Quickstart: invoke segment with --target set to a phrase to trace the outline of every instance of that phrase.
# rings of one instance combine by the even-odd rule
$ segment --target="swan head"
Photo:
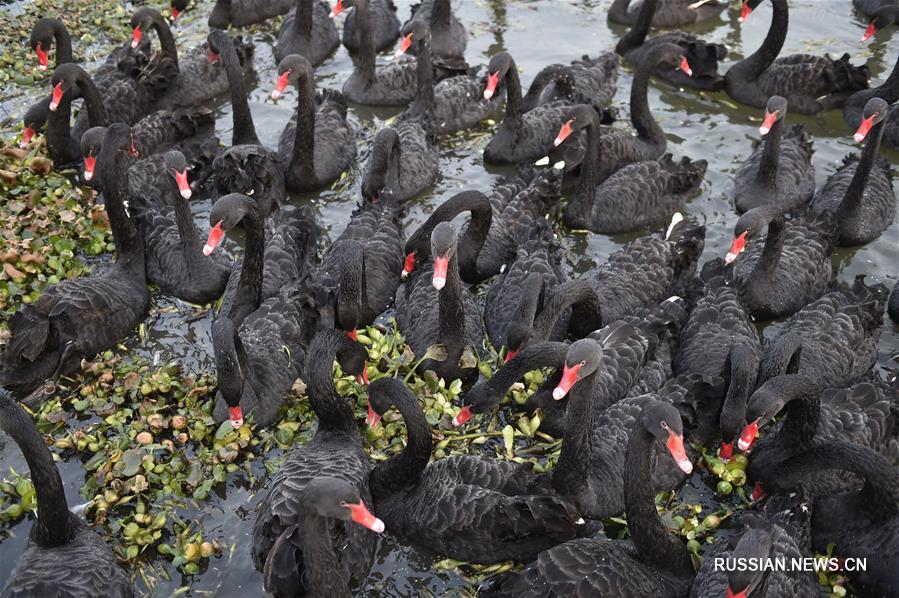
[[[372,514],[362,500],[358,489],[345,480],[329,477],[318,477],[308,483],[302,491],[301,502],[303,506],[304,512],[314,514],[320,517],[353,522],[377,533],[383,532],[385,527],[383,522]]]
[[[172,0],[170,5],[171,19],[174,22],[187,10],[188,0]]]
[[[775,376],[759,387],[750,397],[745,410],[745,424],[736,445],[742,451],[749,450],[759,435],[759,430],[774,418],[784,407],[791,400],[817,395],[818,391],[814,382],[805,376],[793,373]],[[788,373],[798,369],[801,350],[801,345],[791,358],[787,368]]]
[[[39,69],[45,73],[49,67],[49,53],[53,45],[55,28],[60,24],[56,19],[46,18],[40,18],[33,28],[30,37],[30,47],[35,52]]]
[[[585,104],[574,106],[565,112],[562,118],[563,122],[552,145],[556,147],[563,143],[574,133],[585,128],[599,123],[599,115],[593,107]]]
[[[745,22],[753,11],[760,5],[763,0],[744,0],[741,7],[741,16],[739,17],[739,21],[741,24]]]
[[[857,130],[853,136],[855,142],[859,143],[866,138],[874,126],[882,122],[887,115],[889,108],[887,102],[880,98],[874,97],[869,100],[865,105],[861,121]]]
[[[203,249],[204,255],[210,255],[219,245],[227,232],[235,228],[243,219],[246,215],[251,213],[258,219],[262,218],[258,205],[251,197],[238,193],[231,193],[220,198],[216,201],[210,213],[210,228],[206,244]]]
[[[766,525],[762,524],[758,526],[747,526],[734,549],[731,556],[733,558],[746,559],[745,563],[751,559],[755,562],[765,562],[762,560],[770,558],[773,545],[773,528],[770,524]],[[727,572],[727,584],[726,597],[731,598],[745,598],[754,592],[758,586],[764,583],[765,572],[751,568],[747,570],[739,570]]]
[[[765,113],[762,123],[759,128],[759,133],[763,136],[767,135],[773,127],[775,123],[782,120],[787,112],[788,102],[785,98],[775,95],[770,97],[766,104]]]
[[[66,63],[56,67],[51,78],[51,100],[49,106],[50,111],[55,112],[61,103],[63,98],[66,94],[77,90],[77,80],[90,78],[86,73],[79,65],[72,63]]]
[[[164,156],[164,162],[166,170],[174,179],[179,191],[180,196],[184,199],[190,199],[192,195],[192,191],[188,179],[188,173],[189,167],[184,156],[180,151],[174,150],[169,150]]]
[[[272,100],[277,100],[282,96],[284,91],[289,84],[299,85],[302,81],[311,79],[313,70],[311,65],[306,58],[298,54],[291,54],[282,59],[278,66],[278,75],[276,83],[271,95]]]
[[[732,264],[746,248],[746,242],[750,239],[756,236],[774,219],[780,214],[779,209],[764,205],[756,207],[745,212],[738,220],[734,228],[734,237],[731,245],[725,258],[725,264]]]
[[[500,84],[504,79],[510,68],[515,68],[514,61],[508,53],[504,52],[499,52],[490,59],[487,70],[488,72],[485,87],[483,94],[484,99],[489,101],[495,94]]]
[[[403,28],[401,32],[401,39],[398,48],[394,54],[394,59],[398,59],[405,54],[412,48],[413,44],[421,44],[430,42],[430,30],[428,24],[418,19],[411,19]]]
[[[433,274],[432,283],[435,289],[442,290],[446,284],[450,262],[455,255],[457,247],[457,235],[455,227],[450,222],[442,222],[433,229],[431,236],[431,250],[433,258]]]
[[[396,378],[385,377],[373,382],[368,389],[368,413],[366,421],[370,428],[376,426],[384,414],[392,408],[398,407],[400,403],[405,402],[409,403],[418,401],[402,382]]]
[[[572,343],[566,354],[560,381],[552,393],[553,398],[558,401],[565,397],[579,381],[595,372],[601,366],[603,355],[602,347],[595,339],[585,338]]]
[[[643,405],[643,425],[645,429],[664,445],[681,470],[686,474],[692,473],[693,465],[686,453],[684,444],[682,419],[672,404],[651,399]]]
[[[872,18],[867,27],[860,41],[860,44],[868,40],[879,31],[897,22],[899,18],[899,8],[892,4],[881,7],[872,13]]]

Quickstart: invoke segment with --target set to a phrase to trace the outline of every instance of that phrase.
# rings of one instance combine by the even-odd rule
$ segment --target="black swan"
[[[708,165],[706,160],[692,161],[686,157],[675,163],[669,153],[656,160],[651,158],[625,164],[600,183],[600,171],[603,167],[602,148],[602,136],[598,114],[591,106],[581,105],[572,108],[565,116],[567,127],[572,130],[584,130],[587,145],[575,190],[564,210],[563,221],[568,228],[611,234],[633,231],[663,221],[668,221],[700,187]]]
[[[402,209],[389,193],[385,192],[380,195],[376,201],[363,200],[353,213],[345,229],[329,247],[317,272],[318,287],[327,289],[336,294],[331,302],[337,306],[333,315],[335,326],[354,335],[356,329],[370,324],[392,304],[398,286],[403,265],[403,230],[401,222]]]
[[[467,34],[465,28],[452,12],[451,0],[422,0],[419,4],[413,5],[410,19],[404,24],[404,28],[414,21],[418,21],[423,25],[430,29],[432,38],[432,47],[431,62],[439,72],[455,72],[467,70],[468,66],[465,60],[464,55],[467,44]],[[417,49],[412,49],[415,54]]]
[[[232,193],[215,203],[210,214],[210,230],[202,252],[209,256],[221,242],[227,232],[242,224],[246,235],[245,254],[239,271],[233,271],[226,287],[220,313],[228,317],[237,325],[264,300],[278,296],[283,288],[303,279],[311,270],[311,263],[316,251],[320,231],[310,210],[306,208],[286,208],[281,210],[270,219],[264,220],[256,202],[246,195]]]
[[[784,211],[791,211],[807,203],[815,192],[815,170],[811,159],[814,152],[811,139],[801,124],[792,125],[784,135],[785,121],[788,104],[786,99],[780,96],[773,96],[767,100],[764,118],[759,130],[764,140],[756,142],[752,153],[735,173],[733,197],[736,209],[741,214],[753,208],[764,205],[774,206]]]
[[[69,94],[64,96],[53,111],[49,110],[52,96],[48,96],[32,105],[23,117],[23,138],[19,146],[24,149],[36,134],[46,125],[46,145],[48,153],[58,171],[70,168],[80,168],[82,161],[80,146],[80,140],[73,137],[71,129],[71,109],[74,94]]]
[[[374,43],[369,0],[344,0],[344,5],[354,7],[360,40],[359,55],[353,71],[342,87],[343,94],[351,101],[359,104],[378,106],[405,106],[416,97],[416,87],[419,69],[416,60],[410,59],[400,60],[376,67],[376,53]],[[432,78],[430,84],[433,88],[433,69],[429,68]]]
[[[562,250],[545,218],[535,220],[527,237],[520,238],[520,245],[514,259],[488,287],[484,308],[485,323],[488,337],[493,347],[498,351],[505,347],[509,348],[506,359],[515,352],[508,345],[508,332],[517,325],[533,323],[542,307],[548,306],[549,298],[558,286],[568,278],[562,267]],[[560,314],[548,335],[554,340],[562,338],[567,330],[569,310],[564,315]],[[518,337],[515,348],[520,350],[523,339]]]
[[[171,0],[170,8],[171,16],[172,21],[175,22],[186,10],[188,6],[189,0]]]
[[[804,450],[835,440],[856,442],[877,451],[894,460],[899,453],[899,427],[897,421],[895,398],[877,384],[864,381],[848,388],[831,389],[821,392],[814,380],[799,374],[788,374],[771,379],[760,386],[751,397],[746,412],[747,425],[738,442],[740,450],[750,449],[760,430],[782,411],[784,412],[775,431],[759,439],[752,451],[747,469],[748,477],[756,482],[753,499],[772,491],[764,484],[782,461]],[[813,494],[842,490],[854,485],[854,481],[833,471],[827,474],[818,471],[804,479]]]
[[[835,247],[835,237],[832,219],[827,215],[800,215],[787,220],[780,209],[772,206],[761,206],[749,210],[740,217],[734,228],[734,239],[725,259],[728,265],[738,260],[733,267],[732,274],[740,299],[754,318],[770,319],[793,314],[825,291],[832,277],[831,255]],[[758,237],[767,229],[764,242]]]
[[[409,542],[448,557],[474,563],[496,563],[508,560],[527,562],[534,559],[542,551],[577,537],[579,514],[574,505],[562,497],[554,496],[548,478],[534,473],[531,464],[516,464],[471,455],[455,456],[429,463],[433,445],[431,428],[417,399],[399,379],[383,378],[372,383],[369,389],[369,426],[375,426],[385,412],[394,407],[399,411],[407,428],[408,441],[403,451],[376,465],[370,474],[369,483],[377,514],[393,534],[405,543]]]
[[[550,103],[557,99],[572,103],[586,103],[596,106],[606,106],[611,102],[616,91],[619,74],[619,57],[611,51],[592,58],[585,56],[568,64],[552,64],[545,67],[536,75],[523,99],[522,110],[526,113],[539,105]],[[495,77],[488,81],[487,92],[493,96],[500,81]]]
[[[218,254],[212,257],[203,256],[203,241],[193,219],[189,201],[193,194],[188,179],[188,165],[183,154],[175,149],[164,154],[164,168],[169,177],[166,193],[169,205],[161,208],[142,203],[143,197],[132,195],[132,207],[143,239],[148,280],[157,285],[166,293],[195,304],[204,305],[213,302],[223,294],[234,266],[230,261]]]
[[[768,33],[760,48],[753,54],[732,66],[725,75],[725,89],[730,96],[739,102],[759,108],[764,107],[770,96],[777,95],[785,97],[793,110],[801,114],[815,114],[823,110],[841,106],[851,93],[867,88],[870,72],[866,66],[856,67],[849,63],[849,55],[845,54],[837,60],[806,54],[798,54],[777,58],[784,44],[788,28],[788,0],[770,0],[773,7],[772,20]],[[763,0],[744,0],[741,21],[745,21],[749,15]]]
[[[55,68],[52,80],[54,87],[49,109],[55,112],[77,91],[83,97],[86,108],[79,113],[85,115],[85,119],[77,118],[70,135],[83,141],[88,123],[91,127],[104,126],[117,122],[133,125],[131,131],[137,153],[144,157],[166,150],[193,137],[212,135],[216,115],[210,110],[202,107],[174,110],[158,110],[148,114],[143,111],[135,115],[135,121],[126,120],[124,112],[113,110],[124,109],[122,104],[103,96],[89,75],[78,64],[68,63]],[[65,123],[60,123],[66,131]],[[132,96],[132,101],[139,101]]]
[[[891,292],[888,303],[888,314],[893,321],[899,323],[899,281],[893,288],[892,294]]]
[[[273,53],[276,61],[281,62],[289,55],[300,54],[313,66],[317,66],[333,53],[340,45],[340,38],[336,27],[330,15],[331,10],[328,4],[320,0],[296,0],[294,9],[289,12],[282,22],[274,48]]]
[[[659,0],[659,5],[652,16],[651,25],[655,27],[677,27],[706,20],[716,16],[726,9],[727,4],[716,0],[709,0],[705,2],[697,2],[693,0]],[[633,25],[638,21],[642,3],[638,3],[634,7],[630,7],[631,0],[614,0],[609,8],[607,17],[610,22],[625,25]]]
[[[278,154],[262,145],[256,133],[249,105],[245,79],[233,42],[227,34],[219,30],[212,30],[207,38],[210,51],[221,61],[228,78],[231,95],[233,130],[231,146],[215,159],[213,166],[218,190],[221,194],[242,193],[252,196],[266,216],[277,210],[286,199],[286,185],[284,171]]]
[[[727,562],[751,562],[746,559],[766,559],[758,562],[784,562],[811,557],[811,526],[812,511],[802,486],[794,487],[788,491],[771,498],[765,506],[764,514],[746,510],[738,516],[743,531],[726,539],[717,539],[713,547],[704,554],[703,562],[691,587],[690,598],[745,598],[750,595],[794,596],[798,598],[816,598],[820,596],[820,587],[815,573],[797,568],[782,570],[771,568],[750,568],[732,567],[730,571],[715,566],[716,559],[734,559]]]
[[[597,398],[598,409],[606,409],[627,397],[636,397],[648,393],[657,393],[672,374],[671,367],[672,350],[677,341],[677,328],[686,317],[686,311],[673,300],[668,300],[657,306],[641,310],[639,315],[626,317],[589,334],[589,338],[603,342],[605,349],[603,367],[598,373],[597,378],[603,389]],[[462,396],[463,407],[453,421],[456,426],[463,424],[475,413],[483,413],[497,406],[515,382],[531,370],[548,367],[557,370],[528,401],[529,408],[541,407],[546,420],[564,416],[565,404],[559,402],[574,383],[574,379],[563,380],[562,369],[567,345],[555,342],[540,342],[524,348],[506,363],[488,380],[480,383]],[[554,421],[550,424],[558,430],[567,427]]]
[[[577,539],[543,552],[522,571],[504,576],[480,595],[487,596],[533,597],[590,595],[595,596],[687,596],[694,574],[690,557],[681,539],[669,532],[656,510],[650,472],[652,451],[657,445],[666,445],[671,453],[682,454],[681,418],[671,405],[649,399],[644,407],[637,424],[627,443],[624,472],[624,492],[630,540],[607,540]],[[685,469],[690,462],[684,460]]]
[[[108,128],[98,160],[108,179],[104,187],[105,205],[118,254],[115,263],[103,272],[91,276],[65,280],[45,288],[36,301],[22,306],[9,320],[11,337],[1,358],[0,384],[7,389],[26,394],[48,379],[60,374],[67,375],[78,369],[82,360],[115,345],[144,319],[149,303],[149,295],[146,283],[143,243],[133,221],[128,215],[124,203],[128,189],[127,155],[132,146],[130,128],[119,123]]]
[[[635,313],[641,307],[657,304],[670,296],[685,296],[705,243],[705,227],[691,224],[677,213],[665,234],[654,233],[635,239],[611,255],[605,263],[585,273],[580,277],[592,286],[598,298],[599,313],[588,320],[595,320],[596,315],[606,324]],[[576,308],[572,316],[573,323],[586,315]]]
[[[472,384],[478,378],[477,356],[484,351],[484,331],[479,303],[471,292],[463,286],[459,274],[459,249],[456,230],[449,222],[440,222],[430,235],[430,254],[433,262],[415,270],[405,285],[401,286],[396,298],[397,321],[400,331],[406,339],[417,359],[424,360],[419,366],[420,371],[432,370],[447,382],[460,378],[464,384]]]
[[[868,101],[874,97],[879,97],[891,105],[888,111],[887,117],[883,127],[882,141],[883,145],[893,148],[899,148],[899,108],[896,104],[899,99],[899,59],[887,79],[879,86],[857,92],[850,96],[843,107],[843,115],[846,122],[852,127],[856,129],[862,125],[864,109]]]
[[[899,5],[885,5],[876,10],[870,17],[871,19],[868,26],[861,39],[861,42],[865,42],[877,33],[891,25],[896,24],[899,19]]]
[[[225,29],[229,26],[240,27],[259,23],[286,13],[295,5],[295,0],[217,0],[209,16],[208,23],[210,29],[218,30]]]
[[[539,175],[534,171],[523,171],[517,176],[502,179],[489,198],[477,191],[461,192],[441,204],[406,242],[406,259],[404,277],[414,270],[417,262],[430,257],[430,234],[440,222],[450,221],[463,212],[470,212],[471,216],[460,237],[459,269],[463,280],[474,285],[500,272],[515,259],[521,242],[532,234],[533,222],[553,214],[561,194],[561,171],[555,169]]]
[[[685,69],[680,49],[676,44],[657,44],[650,49],[642,63],[638,67],[632,83],[630,95],[631,122],[636,134],[620,128],[606,127],[599,129],[598,147],[593,149],[596,163],[592,176],[596,185],[600,184],[616,171],[631,163],[660,158],[667,147],[667,140],[664,132],[652,115],[648,102],[648,83],[654,67],[663,65],[672,69]],[[596,124],[595,110],[585,111],[581,106],[567,107],[556,124],[563,123],[551,145],[558,147],[581,128]]]
[[[319,420],[317,431],[309,443],[295,446],[288,452],[280,469],[271,479],[270,489],[260,505],[252,536],[252,556],[255,567],[263,573],[265,590],[279,596],[295,596],[317,591],[315,584],[329,583],[332,587],[338,580],[346,585],[357,583],[366,577],[374,558],[375,535],[346,521],[332,519],[326,527],[320,518],[312,534],[304,527],[305,510],[302,498],[305,491],[318,477],[334,478],[351,486],[363,505],[372,505],[368,479],[372,464],[362,450],[362,440],[348,399],[336,394],[332,375],[334,359],[338,361],[345,372],[360,373],[366,358],[365,348],[338,331],[323,331],[316,336],[310,347],[303,377],[311,405]],[[355,505],[350,508],[354,521],[380,534],[385,525]],[[307,552],[308,542],[327,543],[335,554],[319,560],[320,549]],[[342,586],[339,592],[324,592],[322,596],[349,596],[348,588]]]
[[[677,375],[694,374],[723,377],[726,381],[726,394],[723,402],[720,420],[722,444],[718,455],[726,461],[732,458],[734,444],[746,423],[744,418],[747,401],[755,389],[761,351],[759,335],[754,324],[740,300],[736,289],[726,283],[723,277],[717,276],[706,282],[680,333],[679,346],[672,366]]]
[[[223,65],[217,60],[211,60],[215,55],[209,55],[209,49],[207,44],[196,46],[187,51],[183,57],[179,58],[177,45],[169,25],[159,12],[149,7],[144,7],[137,9],[131,19],[132,35],[132,46],[141,42],[147,32],[151,29],[155,31],[159,39],[162,54],[172,61],[177,72],[173,79],[168,82],[168,88],[164,95],[158,100],[157,105],[168,107],[182,107],[195,106],[229,92],[229,81]],[[249,71],[252,67],[252,57],[254,50],[252,42],[244,42],[240,36],[233,41],[241,67]]]
[[[426,33],[416,41],[422,49],[416,64],[417,75],[415,100],[390,126],[380,130],[374,140],[362,182],[362,193],[365,198],[375,198],[382,189],[389,188],[396,200],[402,203],[416,196],[435,183],[439,173],[439,158],[436,123],[434,119],[434,97],[433,71],[428,62],[428,39]],[[418,23],[412,23],[409,27],[416,28]]]
[[[499,52],[492,57],[488,65],[488,77],[484,93],[484,99],[491,99],[500,83],[506,90],[506,111],[502,122],[484,150],[485,163],[506,164],[516,164],[524,162],[531,162],[545,155],[551,149],[562,116],[570,104],[560,100],[539,105],[528,111],[524,110],[521,84],[517,67],[511,56],[505,52]]]
[[[355,130],[347,120],[347,105],[343,95],[335,90],[324,89],[316,95],[312,66],[303,56],[293,54],[282,59],[278,66],[278,78],[276,86],[271,95],[273,99],[279,98],[288,84],[296,86],[298,98],[297,110],[283,130],[279,142],[279,153],[285,169],[285,180],[288,189],[295,192],[313,191],[328,185],[336,180],[354,164],[357,150]]]
[[[400,22],[396,14],[397,8],[392,0],[371,0],[367,5],[373,39],[373,45],[375,52],[380,52],[393,45],[399,36]],[[343,27],[342,44],[352,53],[360,52],[362,46],[360,28],[357,24],[357,11],[348,11]],[[344,0],[337,0],[331,14],[332,19],[346,8]]]
[[[811,449],[780,464],[766,480],[766,484],[781,493],[787,492],[804,478],[824,470],[840,470],[852,473],[864,481],[864,487],[850,492],[815,497],[811,509],[811,531],[813,548],[825,554],[830,546],[834,546],[833,555],[845,559],[864,559],[865,569],[846,573],[853,585],[869,596],[892,596],[899,585],[899,574],[895,565],[899,555],[899,478],[893,461],[863,446],[847,442],[831,442]]]
[[[889,106],[883,99],[874,96],[866,103],[861,123],[853,138],[858,142],[868,139],[860,157],[852,154],[844,158],[842,166],[831,176],[812,198],[811,210],[828,212],[833,215],[837,229],[837,244],[850,246],[866,244],[876,239],[893,223],[896,209],[896,197],[893,187],[893,168],[889,161],[878,154],[887,121]]]
[[[766,342],[759,369],[758,380],[760,384],[791,369],[814,380],[820,389],[840,387],[860,378],[875,364],[878,354],[878,342],[882,328],[884,306],[887,300],[888,289],[882,284],[867,286],[861,274],[850,287],[844,283],[835,283],[827,293],[804,307],[778,328],[778,335]]]
[[[64,24],[60,19],[43,17],[37,21],[32,30],[29,43],[37,58],[39,70],[46,72],[49,68],[49,54],[54,45],[56,49],[55,65],[74,62],[71,36]],[[149,46],[145,44],[135,47],[127,43],[120,47],[113,49],[102,64],[95,69],[92,75],[95,81],[106,83],[112,79],[128,80],[138,78],[142,68],[146,67],[149,61]]]
[[[723,59],[727,53],[725,45],[708,43],[692,34],[681,31],[668,32],[647,38],[658,0],[643,0],[636,20],[631,30],[620,39],[616,46],[615,51],[624,57],[638,68],[645,60],[652,60],[652,74],[680,88],[686,87],[707,91],[717,91],[724,88],[724,79],[718,72],[718,61]],[[650,58],[651,50],[659,44],[673,44],[678,46],[682,54],[681,62],[683,67],[677,70],[669,68],[667,64],[658,64]],[[610,18],[613,11],[610,7]]]
[[[128,574],[119,566],[112,550],[95,531],[86,525],[84,521],[69,511],[61,478],[45,441],[32,420],[5,390],[0,389],[0,426],[18,445],[28,465],[37,499],[38,515],[31,528],[27,545],[7,579],[2,593],[5,598],[21,598],[39,596],[107,596],[117,598],[131,598],[133,592]]]

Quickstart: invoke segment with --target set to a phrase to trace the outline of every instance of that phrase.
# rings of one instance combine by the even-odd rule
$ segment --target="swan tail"
[[[831,71],[833,90],[835,92],[853,92],[869,88],[869,82],[871,75],[870,71],[866,65],[858,66],[853,65],[849,62],[850,56],[847,52],[838,59],[832,61],[832,71]]]
[[[814,154],[813,142],[811,137],[802,124],[797,123],[790,126],[784,134],[784,139],[789,139],[794,141],[802,148],[809,158]]]
[[[687,295],[691,285],[691,279],[696,270],[699,257],[702,253],[704,246],[706,229],[704,225],[696,225],[684,219],[677,223],[668,230],[667,241],[673,245],[672,259],[675,271],[672,283],[671,292],[678,295]]]
[[[504,526],[500,526],[497,531],[501,539],[512,541],[524,539],[534,534],[547,535],[564,541],[576,537],[578,521],[581,517],[575,506],[566,500],[550,495],[531,495],[512,498],[508,509],[502,509],[507,519]]]
[[[35,310],[26,307],[13,315],[9,323],[11,336],[5,355],[19,357],[33,363],[45,350],[50,336],[50,320],[46,315],[39,313]]]
[[[675,194],[688,194],[694,192],[701,184],[706,172],[708,165],[707,160],[698,160],[694,161],[689,158],[685,157],[678,162],[674,162],[670,153],[660,158],[659,162],[664,169],[670,173],[671,177],[670,183],[671,187],[671,192]]]
[[[329,88],[321,88],[316,95],[316,104],[320,106],[327,103],[336,108],[343,119],[346,119],[348,108],[348,104],[346,98],[340,91]]]

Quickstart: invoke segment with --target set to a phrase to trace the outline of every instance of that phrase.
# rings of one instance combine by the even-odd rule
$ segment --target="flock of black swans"
[[[45,17],[34,24],[29,45],[42,69],[52,69],[51,93],[24,114],[23,146],[40,134],[57,169],[71,167],[102,196],[117,250],[111,267],[50,286],[8,320],[10,335],[0,358],[0,425],[24,452],[37,495],[38,516],[2,596],[132,596],[132,583],[100,536],[68,508],[59,472],[41,433],[17,401],[40,402],[49,381],[78,373],[83,360],[113,347],[146,319],[153,284],[162,293],[200,306],[221,301],[211,331],[217,387],[214,417],[239,429],[246,418],[259,428],[275,425],[298,377],[319,422],[311,441],[291,448],[257,509],[249,551],[267,592],[279,596],[347,596],[368,576],[380,533],[453,559],[484,565],[512,560],[524,566],[488,580],[478,591],[482,596],[628,596],[813,597],[821,592],[811,570],[717,570],[714,557],[753,559],[802,558],[821,553],[866,561],[865,570],[846,573],[857,596],[899,596],[899,381],[875,368],[885,311],[899,323],[899,290],[860,276],[850,283],[836,281],[832,257],[837,248],[871,244],[895,222],[893,167],[880,148],[899,146],[899,63],[879,86],[850,56],[780,55],[788,32],[788,0],[748,0],[738,8],[743,22],[765,1],[772,6],[769,32],[756,52],[719,73],[727,48],[678,29],[728,10],[724,0],[614,0],[607,19],[630,26],[613,50],[546,66],[524,90],[513,55],[499,50],[480,68],[465,61],[469,33],[447,0],[421,0],[407,19],[387,0],[217,0],[205,44],[178,49],[171,28],[189,3],[171,0],[172,24],[150,6],[133,12],[131,39],[91,73],[76,63],[64,21]],[[552,371],[524,408],[541,411],[541,430],[561,439],[559,459],[549,471],[480,454],[432,459],[432,427],[409,385],[376,371],[355,335],[390,309],[422,372],[464,384],[455,427],[496,411],[514,384],[536,368]],[[694,93],[723,91],[760,119],[759,139],[734,174],[733,207],[738,215],[727,255],[703,256],[706,227],[682,213],[707,176],[708,161],[678,155],[652,111],[648,91],[652,81]],[[753,505],[738,514],[738,533],[713,545],[697,571],[683,540],[660,520],[654,496],[679,487],[692,472],[701,446],[713,447],[724,462],[746,453]],[[517,167],[492,189],[464,189],[430,211],[416,231],[404,231],[404,214],[441,173],[441,140],[499,115],[482,154],[484,163]],[[405,107],[368,145],[359,201],[345,229],[322,249],[325,233],[312,210],[289,196],[329,188],[360,162],[356,129],[347,114],[358,105]],[[270,96],[297,102],[273,150],[257,133],[247,96],[254,46],[234,30],[284,15],[273,49],[278,71]],[[334,387],[334,362],[368,388],[368,427],[395,410],[406,427],[406,449],[377,464],[365,453],[358,415]],[[842,110],[847,135],[861,146],[816,187],[812,137],[790,117]],[[642,232],[596,267],[574,276],[563,265],[560,236],[584,230],[599,234]],[[315,69],[343,44],[355,57],[341,90],[316,87]],[[899,6],[892,0],[852,0],[871,21],[862,41],[895,27]],[[624,61],[631,69],[629,127],[610,106]],[[229,95],[233,125],[231,143],[214,137],[215,114],[206,103]],[[207,183],[216,191],[207,226],[197,227],[189,205],[193,194]],[[218,248],[236,230],[246,238],[243,257],[234,263]],[[628,540],[602,535],[603,518],[625,515]],[[478,366],[497,352],[506,361],[487,379]],[[776,319],[778,332],[763,343],[756,324]],[[390,61],[376,59],[379,52],[396,49]]]

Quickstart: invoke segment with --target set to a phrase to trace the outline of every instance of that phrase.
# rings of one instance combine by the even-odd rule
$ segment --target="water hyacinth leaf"
[[[446,348],[443,344],[435,344],[428,347],[424,356],[423,355],[423,359],[430,359],[436,361],[444,361],[447,359],[448,355]]]

